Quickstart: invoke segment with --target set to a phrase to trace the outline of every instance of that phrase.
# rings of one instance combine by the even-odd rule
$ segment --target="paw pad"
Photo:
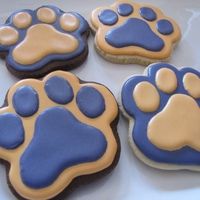
[[[28,86],[23,86],[19,88],[18,88],[15,93],[13,97],[13,105],[16,111],[19,115],[23,117],[27,117],[32,115],[36,112],[37,112],[39,105],[38,95],[34,89],[32,87]]]
[[[125,110],[130,117],[135,119],[135,124],[131,133],[132,142],[144,156],[152,160],[160,163],[164,163],[184,165],[191,165],[200,164],[199,156],[200,148],[199,137],[200,139],[200,127],[199,123],[200,119],[200,81],[200,73],[190,68],[184,68],[180,71],[170,65],[163,63],[157,63],[159,64],[150,65],[147,76],[136,76],[127,80],[124,85],[122,91],[122,103]]]
[[[10,72],[15,71],[15,75],[25,74],[24,76],[31,76],[30,73],[45,67],[50,63],[55,61],[59,61],[66,65],[68,60],[70,61],[86,51],[87,47],[85,36],[89,29],[89,27],[85,19],[75,12],[65,13],[61,10],[53,6],[43,6],[33,11],[31,10],[25,10],[16,12],[10,16],[4,25],[0,27],[0,51],[8,53],[7,57],[8,69],[12,68]],[[48,68],[49,70],[53,70]]]
[[[3,158],[8,160],[11,164],[12,171],[10,172],[9,177],[11,184],[20,195],[25,198],[34,199],[39,197],[43,199],[48,199],[56,196],[78,176],[94,173],[104,170],[114,161],[117,151],[117,143],[110,124],[116,119],[118,112],[117,104],[113,96],[108,89],[101,85],[94,83],[87,83],[81,84],[77,78],[72,74],[61,71],[57,71],[50,74],[41,81],[33,79],[29,79],[21,81],[12,87],[9,91],[7,98],[8,106],[0,111],[0,156],[7,151]]]
[[[108,55],[108,57],[116,56],[120,60],[119,56],[138,56],[143,57],[147,59],[155,60],[160,59],[160,60],[168,58],[170,55],[172,47],[180,38],[181,34],[178,25],[171,19],[167,17],[157,8],[140,4],[127,2],[121,2],[119,1],[107,8],[98,8],[93,11],[91,19],[92,25],[94,30],[97,31],[96,38],[95,42],[96,46],[100,53]]]

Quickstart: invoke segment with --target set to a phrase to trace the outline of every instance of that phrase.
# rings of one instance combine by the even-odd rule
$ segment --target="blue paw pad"
[[[48,79],[45,84],[45,90],[48,97],[53,101],[60,104],[66,104],[70,102],[73,98],[74,97],[73,90],[71,86],[68,81],[61,77],[55,76]]]
[[[117,15],[113,10],[107,9],[105,10],[104,10],[100,13],[98,17],[99,17],[99,19],[103,24],[107,25],[111,25],[115,24],[118,20],[118,16]]]
[[[98,160],[105,152],[107,147],[107,143],[103,133],[99,130],[91,126],[82,123],[75,118],[71,112],[64,108],[58,107],[54,107],[48,109],[41,114],[39,116],[36,121],[34,137],[28,147],[25,151],[20,160],[20,164],[22,181],[29,187],[38,189],[46,187],[52,184],[61,173],[68,167],[87,162],[92,162]],[[44,160],[43,158],[47,158]]]
[[[154,33],[146,22],[140,19],[134,18],[129,18],[125,23],[118,27],[114,28],[107,33],[105,37],[106,41],[111,45],[115,47],[120,48],[130,46],[138,46],[151,51],[160,51],[164,47],[164,43],[163,40]]]
[[[17,147],[23,143],[24,141],[24,130],[23,125],[21,120],[17,115],[9,113],[5,113],[0,115],[0,146],[7,149],[13,149]]]
[[[105,102],[103,96],[94,88],[93,87],[85,86],[86,87],[82,87],[79,91],[76,98],[77,104],[82,113],[86,115],[88,117],[94,118],[99,116],[104,112],[105,108]]]
[[[145,19],[149,21],[153,21],[156,20],[157,16],[153,9],[152,9],[148,7],[143,7],[141,8],[140,9],[140,15]]]
[[[157,29],[161,34],[165,35],[169,35],[169,34],[173,33],[174,29],[172,23],[170,21],[163,19],[161,21],[160,19],[157,23]]]
[[[18,88],[15,93],[13,97],[13,106],[15,110],[17,113],[18,114],[23,117],[27,117],[32,115],[36,113],[38,109],[39,105],[39,101],[37,92],[30,86],[23,86],[19,88]]]
[[[122,16],[127,16],[131,14],[132,14],[133,10],[133,9],[132,5],[124,3],[125,4],[120,4],[118,8],[118,13]]]

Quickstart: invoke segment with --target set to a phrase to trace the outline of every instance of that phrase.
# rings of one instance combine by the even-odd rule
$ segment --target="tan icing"
[[[55,14],[54,10],[51,9],[46,7],[41,7],[43,8],[39,8],[37,12],[37,17],[41,22],[48,23],[50,24],[55,22],[56,20],[56,12]]]
[[[136,85],[136,86],[133,92],[133,97],[135,101],[138,108],[144,112],[151,112],[155,111],[159,107],[160,101],[160,97],[155,87],[150,83],[146,81],[143,81]]]
[[[64,13],[60,18],[60,24],[63,30],[68,31],[75,31],[79,26],[79,20],[76,18],[77,17],[69,13]]]
[[[66,33],[62,33],[56,30],[53,26],[46,24],[38,24],[33,26],[28,29],[27,34],[25,38],[20,44],[16,46],[12,53],[13,55],[14,60],[20,64],[25,65],[33,64],[42,59],[46,56],[52,54],[57,54],[55,53],[61,54],[74,52],[78,46],[78,42],[76,38],[73,37],[73,36]]]
[[[0,44],[3,45],[11,45],[16,43],[19,37],[19,34],[18,33],[14,28],[6,26],[2,26],[1,28],[0,26]]]
[[[185,88],[190,95],[195,98],[200,98],[200,76],[199,78],[196,74],[190,73],[186,73],[183,78],[183,83]]]
[[[23,80],[17,83],[9,90],[8,95],[8,107],[0,109],[1,114],[8,112],[16,113],[12,105],[12,97],[17,88],[24,85],[30,85],[38,92],[40,101],[39,110],[33,117],[23,118],[22,117],[25,131],[25,142],[18,148],[14,150],[6,150],[0,147],[0,158],[8,161],[11,165],[9,176],[10,181],[15,190],[23,197],[28,199],[35,200],[44,200],[52,198],[58,194],[66,188],[71,182],[75,178],[81,175],[95,173],[100,171],[110,166],[113,161],[116,154],[117,148],[117,144],[111,128],[110,124],[116,117],[118,113],[118,109],[117,104],[113,96],[108,89],[101,85],[93,83],[89,83],[79,84],[79,80],[72,74],[67,72],[58,71],[51,73],[45,77],[43,81],[33,79],[29,79]],[[77,93],[80,88],[87,85],[94,87],[104,96],[106,109],[102,115],[94,119],[86,117],[78,108],[75,100],[66,105],[63,106],[72,112],[82,122],[90,125],[95,127],[101,131],[104,135],[107,141],[107,150],[101,158],[95,162],[86,163],[77,165],[69,168],[63,171],[63,172],[52,185],[46,188],[42,189],[32,189],[23,184],[20,175],[19,161],[20,157],[26,148],[29,144],[33,136],[34,128],[34,124],[37,116],[46,108],[59,105],[50,100],[47,96],[44,91],[44,84],[47,79],[53,76],[60,76],[64,78],[70,82],[74,92],[75,98]]]
[[[114,55],[133,56],[145,57],[147,58],[156,60],[165,59],[169,57],[173,48],[173,45],[180,40],[181,34],[179,27],[174,20],[166,16],[162,13],[160,9],[157,8],[147,4],[140,4],[127,0],[119,0],[112,5],[108,7],[100,7],[96,9],[92,12],[91,19],[92,28],[96,31],[95,42],[98,48],[108,54]],[[151,8],[156,12],[157,16],[157,20],[152,22],[148,22],[149,25],[153,32],[157,34],[165,43],[164,47],[161,51],[157,52],[149,51],[144,49],[140,47],[132,46],[120,48],[117,48],[113,47],[106,42],[105,37],[106,33],[113,28],[122,25],[127,18],[127,17],[123,17],[119,16],[117,24],[110,26],[102,25],[98,18],[98,14],[103,10],[106,9],[110,9],[116,12],[117,14],[117,6],[122,3],[127,3],[131,4],[134,8],[134,12],[128,17],[134,17],[144,20],[140,15],[140,8],[144,6],[147,6]],[[156,26],[156,21],[163,18],[169,20],[172,24],[174,28],[174,32],[172,34],[168,35],[163,35],[158,32]]]
[[[159,89],[164,92],[169,94],[173,92],[175,89],[176,91],[177,85],[177,80],[175,72],[170,69],[166,68],[161,68],[163,69],[158,70],[156,74],[156,84]]]
[[[177,150],[183,147],[188,146],[197,150],[200,151],[200,109],[198,105],[194,99],[187,95],[180,94],[176,94],[171,96],[168,102],[163,110],[154,117],[151,120],[148,125],[147,134],[149,140],[156,146],[161,149],[166,150],[172,151]]]
[[[14,25],[18,28],[26,28],[31,24],[32,20],[32,18],[30,14],[26,12],[21,12],[17,13],[13,18],[13,21]]]

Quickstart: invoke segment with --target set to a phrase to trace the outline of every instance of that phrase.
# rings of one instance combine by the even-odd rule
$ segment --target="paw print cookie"
[[[161,10],[153,6],[137,3],[127,0],[120,0],[108,7],[101,7],[94,10],[91,16],[91,28],[96,32],[95,37],[95,46],[98,53],[111,62],[120,63],[137,63],[145,65],[157,61],[165,60],[169,59],[175,45],[180,40],[181,34],[179,27],[174,20],[164,15]]]
[[[128,79],[123,85],[121,93],[121,102],[123,111],[125,115],[129,120],[130,131],[129,136],[130,143],[136,156],[148,165],[156,168],[172,170],[184,169],[193,170],[200,170],[200,73],[192,68],[183,68],[179,70],[169,64],[161,63],[149,65],[146,76],[134,76]]]
[[[7,106],[0,108],[0,159],[9,163],[8,168],[8,182],[17,197],[32,200],[37,200],[55,199],[59,196],[69,192],[73,188],[80,184],[102,176],[114,168],[118,161],[120,150],[120,146],[116,129],[118,118],[118,107],[115,99],[111,92],[104,86],[96,83],[82,82],[70,72],[56,71],[51,73],[42,80],[29,79],[25,79],[12,86],[8,92],[6,100]]]
[[[15,12],[8,18],[4,25],[0,26],[0,56],[6,57],[6,63],[7,67],[11,73],[20,78],[33,77],[40,77],[51,71],[59,69],[65,70],[69,70],[81,64],[86,59],[88,52],[87,41],[87,37],[89,33],[89,26],[85,19],[77,13],[73,12],[65,12],[54,6],[43,6],[35,10],[29,10],[27,9]]]

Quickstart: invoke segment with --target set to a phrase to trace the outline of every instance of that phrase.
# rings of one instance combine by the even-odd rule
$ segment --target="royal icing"
[[[41,69],[51,62],[58,61],[66,61],[74,59],[79,56],[87,50],[87,44],[85,39],[85,35],[89,28],[88,24],[84,18],[75,12],[66,13],[54,6],[43,6],[35,10],[24,10],[13,13],[7,20],[5,24],[0,27],[0,52],[8,52],[7,59],[6,59],[8,66],[17,72],[29,72]]]
[[[106,54],[115,56],[119,55],[124,56],[134,56],[143,57],[149,59],[165,59],[170,56],[173,45],[179,40],[181,35],[180,30],[178,26],[175,21],[168,17],[163,14],[158,8],[144,4],[140,4],[126,0],[119,0],[112,5],[108,7],[102,7],[95,9],[92,13],[91,18],[91,22],[92,28],[96,31],[95,42],[98,49]]]
[[[114,97],[107,88],[102,85],[94,83],[80,83],[77,77],[72,74],[61,71],[57,71],[51,73],[42,80],[24,79],[13,86],[9,91],[7,97],[8,106],[0,109],[0,148],[0,158],[9,162],[11,166],[8,177],[12,186],[17,193],[24,198],[41,200],[50,199],[54,197],[64,190],[76,177],[83,175],[87,175],[99,172],[109,167],[114,162],[118,147],[115,137],[111,128],[111,124],[116,118],[118,114],[118,107]],[[21,97],[15,100],[15,106],[13,99],[18,93],[21,88],[29,87],[37,93],[39,106],[37,111],[32,116],[22,116],[23,113],[16,113],[16,105],[21,109],[26,98],[22,100]],[[2,119],[6,121],[5,115],[16,115],[15,124],[11,127],[6,127],[1,125]],[[7,139],[2,135],[8,132]],[[96,108],[100,105],[101,111]],[[80,105],[81,99],[83,97],[83,101]],[[65,101],[60,101],[62,97]],[[30,103],[34,109],[34,104]],[[88,105],[85,104],[86,100]],[[84,95],[88,95],[88,98]]]
[[[200,118],[200,99],[198,96],[192,95],[193,91],[198,91],[200,87],[200,83],[195,81],[194,81],[190,92],[186,86],[184,77],[188,74],[199,79],[200,73],[192,68],[185,68],[178,70],[174,67],[168,64],[161,63],[150,65],[147,72],[147,76],[133,76],[126,81],[122,89],[122,103],[123,107],[130,117],[135,119],[134,127],[131,127],[131,138],[138,149],[144,156],[151,160],[161,163],[184,165],[200,165],[200,145],[199,141],[200,135],[200,128],[199,124]],[[169,83],[169,87],[165,85]]]

